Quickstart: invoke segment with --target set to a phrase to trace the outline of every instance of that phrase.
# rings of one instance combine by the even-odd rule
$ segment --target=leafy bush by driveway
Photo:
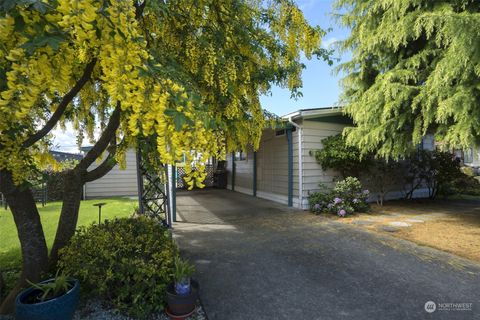
[[[168,230],[152,219],[142,217],[134,218],[118,219],[106,222],[100,225],[92,225],[87,228],[82,227],[72,239],[70,245],[62,251],[59,266],[66,273],[79,279],[84,290],[92,295],[105,299],[121,310],[136,318],[145,318],[149,315],[163,310],[165,302],[164,298],[166,287],[172,279],[174,257],[176,250]]]

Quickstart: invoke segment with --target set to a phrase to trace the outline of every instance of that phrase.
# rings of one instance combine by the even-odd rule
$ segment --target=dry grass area
[[[441,201],[419,200],[417,201],[395,201],[389,202],[383,207],[374,205],[369,213],[354,215],[337,221],[353,224],[371,231],[385,233],[421,244],[442,250],[476,261],[480,262],[480,201],[459,200],[451,201]]]

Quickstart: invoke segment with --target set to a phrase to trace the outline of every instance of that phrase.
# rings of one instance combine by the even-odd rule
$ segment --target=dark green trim
[[[291,207],[293,206],[293,147],[292,130],[290,127],[286,132],[287,137],[288,151],[288,206]]]
[[[176,215],[176,198],[177,178],[177,173],[176,166],[172,166],[172,196],[171,194],[172,199],[171,204],[172,202],[172,216],[173,222],[177,222]]]
[[[236,172],[235,163],[235,152],[232,152],[231,156],[232,158],[232,191],[236,190],[235,189],[235,170]]]
[[[257,195],[257,153],[258,152],[254,151],[253,156],[253,196],[256,197]]]
[[[310,121],[312,121],[330,123],[342,124],[353,125],[353,121],[350,117],[342,115],[339,115],[335,116],[327,116],[312,118],[305,119],[305,120]]]

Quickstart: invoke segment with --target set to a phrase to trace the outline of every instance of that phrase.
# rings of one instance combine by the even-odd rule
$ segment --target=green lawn
[[[19,268],[21,264],[20,246],[16,229],[11,212],[2,207],[0,210],[0,270],[14,270]],[[79,214],[78,226],[89,225],[93,223],[98,223],[98,208],[93,206],[94,203],[104,202],[107,203],[102,209],[102,219],[111,219],[117,217],[128,217],[133,213],[137,200],[121,198],[110,198],[108,199],[99,199],[82,201]],[[40,213],[43,229],[45,234],[48,247],[50,248],[54,239],[61,208],[61,202],[51,202],[42,208],[40,203],[37,205]]]

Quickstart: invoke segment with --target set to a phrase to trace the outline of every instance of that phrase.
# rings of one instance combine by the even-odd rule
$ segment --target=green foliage
[[[473,177],[475,176],[475,170],[471,167],[468,166],[464,166],[459,169],[463,172],[461,173],[463,173],[468,176]]]
[[[352,117],[356,126],[346,129],[347,142],[358,147],[363,153],[374,152],[384,157],[400,158],[410,153],[428,131],[434,133],[437,141],[445,142],[445,146],[465,148],[471,146],[480,135],[480,110],[477,105],[480,98],[479,78],[480,74],[480,2],[476,0],[377,0],[373,1],[359,0],[337,0],[335,6],[340,13],[339,20],[342,25],[351,29],[351,34],[341,45],[342,49],[352,51],[352,59],[338,69],[348,75],[342,81],[344,90],[342,100],[346,113]]]
[[[316,193],[312,193],[309,197],[310,210],[315,213],[329,212],[343,217],[344,216],[356,212],[364,212],[369,209],[369,205],[367,202],[369,195],[369,190],[363,190],[361,183],[356,177],[348,177],[343,180],[337,182],[335,186],[332,190],[325,193],[320,192]],[[321,189],[326,186],[320,185]]]
[[[323,148],[319,150],[311,151],[310,154],[314,156],[317,161],[322,167],[324,170],[331,169],[340,172],[343,177],[352,176],[358,177],[361,171],[365,169],[371,162],[370,156],[362,157],[360,150],[356,147],[347,145],[342,135],[338,134],[339,135],[330,136],[322,140]]]
[[[399,189],[404,182],[405,171],[400,163],[396,161],[387,161],[383,159],[375,159],[372,163],[371,167],[363,173],[362,180],[368,188],[371,191],[376,194],[377,198],[376,200],[378,205],[383,205],[383,204],[388,193]]]
[[[434,151],[436,152],[427,152],[428,158],[427,169],[423,178],[429,190],[429,194],[430,198],[435,198],[438,194],[446,196],[454,193],[455,180],[464,176],[460,169],[460,164],[451,153]]]
[[[316,192],[309,194],[308,198],[310,209],[313,212],[317,214],[325,212],[328,212],[330,208],[328,206],[331,202],[333,198],[332,197],[331,192]],[[320,185],[321,188],[324,188],[326,186]]]
[[[114,306],[136,318],[145,318],[150,314],[162,311],[165,303],[165,291],[168,284],[172,282],[172,276],[174,269],[175,247],[168,230],[152,219],[142,217],[107,221],[103,224],[80,228],[71,241],[70,245],[61,251],[59,266],[65,272],[79,279],[83,288],[93,295],[110,301]]]
[[[414,191],[423,186],[429,189],[429,197],[433,199],[440,195],[444,197],[461,192],[466,185],[475,186],[474,178],[465,175],[461,170],[459,161],[455,159],[451,153],[438,151],[432,151],[420,150],[409,157],[407,174],[405,175],[406,179],[406,185],[410,187],[406,194],[406,198],[412,198]]]
[[[383,159],[375,159],[373,152],[362,154],[357,147],[347,145],[344,137],[340,134],[328,137],[322,140],[323,149],[311,152],[324,170],[331,169],[338,171],[344,177],[352,176],[361,179],[367,183],[369,188],[378,195],[377,203],[382,204],[386,195],[391,189],[396,184],[399,164],[393,161],[387,161]]]
[[[173,277],[176,282],[179,282],[186,278],[189,278],[195,271],[195,267],[188,261],[181,258],[177,256],[174,261],[174,270]]]
[[[478,180],[474,177],[470,176],[464,174],[464,175],[457,178],[453,181],[453,188],[452,193],[454,194],[467,195],[476,196],[480,196],[480,184]]]
[[[36,302],[42,302],[53,299],[62,295],[68,292],[71,288],[73,284],[69,281],[69,277],[62,273],[60,275],[58,270],[53,281],[49,281],[44,283],[40,283],[36,284],[31,282],[28,279],[27,281],[31,286],[41,291],[41,296],[39,297],[39,301],[33,301]]]

